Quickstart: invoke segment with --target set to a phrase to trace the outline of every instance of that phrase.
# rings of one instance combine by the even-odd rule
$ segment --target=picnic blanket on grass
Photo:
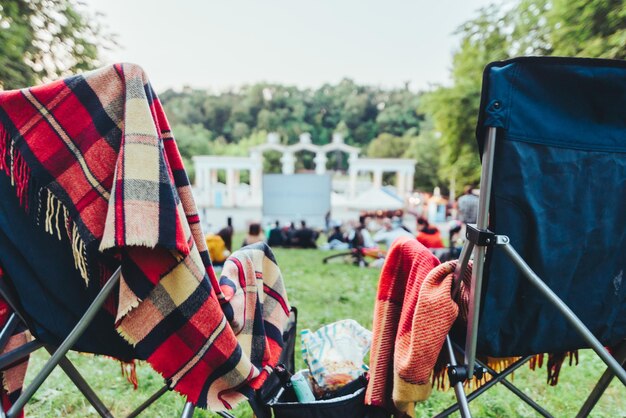
[[[278,356],[282,345],[281,332],[273,332],[271,326],[281,330],[289,315],[276,315],[270,327],[255,314],[252,325],[238,336],[265,342],[243,349],[221,306],[228,303],[212,268],[184,167],[163,110],[142,69],[133,64],[118,64],[37,87],[0,93],[0,173],[9,177],[19,202],[33,222],[71,247],[75,265],[86,285],[95,280],[102,286],[119,264],[123,269],[118,293],[106,305],[115,315],[115,328],[134,348],[138,358],[144,358],[179,392],[196,405],[213,409],[229,408],[244,398],[244,393],[261,385],[267,374],[263,372]],[[284,294],[272,294],[281,297],[288,308]]]

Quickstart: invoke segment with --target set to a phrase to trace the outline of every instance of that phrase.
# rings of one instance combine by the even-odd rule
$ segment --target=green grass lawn
[[[299,309],[298,330],[308,328],[315,330],[321,326],[340,319],[352,318],[371,330],[375,295],[380,270],[360,268],[345,264],[322,264],[322,258],[329,254],[321,251],[277,249],[275,253],[286,283],[290,303]],[[580,364],[575,367],[563,366],[559,383],[556,387],[546,386],[546,368],[533,372],[526,367],[515,373],[513,383],[537,401],[556,417],[574,416],[595,384],[605,367],[593,352],[585,350],[580,353]],[[120,416],[130,411],[152,393],[162,386],[162,379],[145,364],[138,365],[139,389],[135,391],[122,375],[116,362],[110,359],[72,353],[70,357],[113,412]],[[26,413],[33,417],[97,417],[96,412],[82,397],[58,368],[27,406]],[[539,416],[500,384],[471,403],[469,408],[476,417],[528,417]],[[626,417],[626,389],[615,380],[593,411],[593,417]],[[184,399],[171,391],[143,414],[147,417],[177,417],[182,410]],[[416,405],[416,417],[431,417],[454,402],[453,391],[435,392],[428,401]],[[28,378],[32,378],[48,355],[38,352],[32,358]],[[237,417],[250,417],[251,413],[247,405],[241,405],[234,411]],[[204,411],[196,411],[195,417],[211,417],[217,415]],[[296,362],[302,366],[299,354]]]

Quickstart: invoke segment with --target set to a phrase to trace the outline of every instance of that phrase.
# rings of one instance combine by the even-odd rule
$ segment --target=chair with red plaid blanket
[[[39,86],[0,93],[0,297],[0,320],[5,327],[0,332],[0,361],[4,393],[0,416],[16,417],[56,365],[60,366],[103,418],[112,415],[65,356],[69,349],[113,357],[127,364],[143,359],[166,380],[162,388],[129,416],[136,416],[170,388],[188,398],[182,417],[192,416],[195,406],[222,412],[239,402],[254,398],[280,358],[283,344],[283,333],[291,312],[280,273],[269,247],[259,246],[234,254],[228,274],[216,277],[209,258],[187,176],[163,110],[142,68],[132,64],[119,64]],[[27,355],[42,346],[53,355],[24,391],[20,392]],[[253,285],[257,292],[245,291]]]

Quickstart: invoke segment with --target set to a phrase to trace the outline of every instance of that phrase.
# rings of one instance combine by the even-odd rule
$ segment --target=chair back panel
[[[88,287],[74,266],[74,262],[69,243],[60,246],[57,236],[53,236],[44,231],[43,226],[35,225],[20,205],[8,178],[4,173],[0,173],[0,263],[8,275],[21,305],[30,323],[31,331],[44,343],[59,345],[77,323],[95,297],[100,288],[98,283],[90,283]],[[114,327],[114,316],[102,308],[73,348],[78,351],[109,355],[126,361],[137,358],[134,350],[117,332]],[[64,230],[60,238],[68,240]]]
[[[604,344],[614,344],[626,336],[626,198],[626,65],[622,62],[601,60],[551,58],[523,58],[490,64],[485,71],[481,109],[477,132],[480,149],[488,127],[499,127],[496,143],[490,214],[490,229],[511,239],[511,243],[531,267],[564,301]],[[532,287],[500,249],[488,251],[485,282],[479,329],[478,353],[500,356],[566,351],[586,346],[582,339],[549,302]]]

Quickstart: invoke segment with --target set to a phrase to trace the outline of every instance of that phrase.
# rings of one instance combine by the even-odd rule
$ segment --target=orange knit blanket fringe
[[[554,354],[547,354],[548,358],[547,365],[547,383],[551,386],[557,385],[561,367],[567,358],[569,366],[578,365],[579,361],[578,349],[574,351]],[[432,384],[433,388],[442,391],[447,391],[450,387],[446,365],[448,360],[447,353],[442,352],[434,371],[433,375]],[[509,357],[503,358],[487,357],[486,362],[484,358],[480,361],[485,364],[497,373],[501,373],[517,361],[522,357]],[[480,380],[475,375],[472,379],[465,382],[464,386],[468,389],[476,390],[492,379],[491,373],[485,373]],[[530,370],[534,370],[543,366],[545,354],[537,354],[530,359],[528,363]],[[514,372],[510,374],[512,381],[514,378]]]

